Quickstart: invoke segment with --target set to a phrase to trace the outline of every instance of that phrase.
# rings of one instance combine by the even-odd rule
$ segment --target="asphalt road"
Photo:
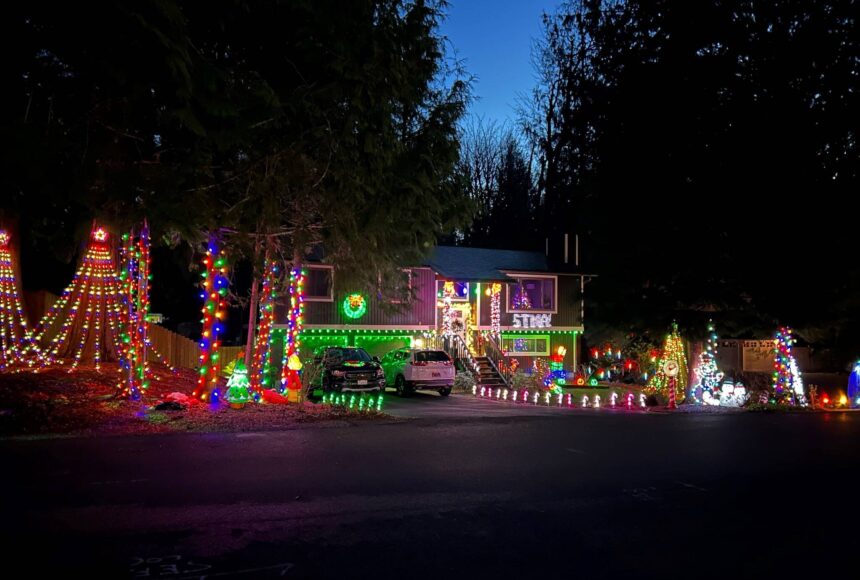
[[[0,461],[3,466],[2,519],[5,578],[103,578],[432,578],[765,577],[812,574],[819,578],[856,575],[857,497],[860,420],[859,414],[775,415],[742,414],[706,415],[564,411],[523,407],[501,414],[455,412],[427,418],[347,427],[307,428],[280,432],[15,441],[0,441]],[[436,402],[427,397],[390,404],[396,415],[408,415],[416,404],[482,407],[496,404],[457,397]]]

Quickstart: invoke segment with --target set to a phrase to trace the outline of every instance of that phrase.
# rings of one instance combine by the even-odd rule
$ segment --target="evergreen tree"
[[[675,401],[679,404],[684,401],[688,382],[688,370],[684,342],[679,333],[677,324],[673,323],[671,333],[666,337],[657,367],[657,371],[649,380],[645,390],[667,396],[671,379],[664,373],[663,368],[666,361],[675,361],[679,367],[679,373],[674,377],[675,391]]]

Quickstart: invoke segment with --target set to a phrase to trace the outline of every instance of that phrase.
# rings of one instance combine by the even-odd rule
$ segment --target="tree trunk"
[[[247,337],[246,342],[244,359],[245,367],[251,369],[251,362],[253,345],[255,336],[257,307],[259,298],[259,277],[257,274],[256,269],[252,269],[253,273],[253,280],[252,284]],[[254,261],[256,266],[260,252],[260,240],[258,236],[255,244]]]

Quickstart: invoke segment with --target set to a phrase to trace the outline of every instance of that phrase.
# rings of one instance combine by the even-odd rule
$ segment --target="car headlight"
[[[384,372],[383,369],[380,368],[376,370],[376,375],[377,377],[381,377],[384,376]]]
[[[333,377],[343,377],[345,374],[345,372],[340,370],[334,370],[330,372]]]

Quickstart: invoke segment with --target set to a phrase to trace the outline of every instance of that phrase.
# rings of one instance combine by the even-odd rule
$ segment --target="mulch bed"
[[[178,392],[190,396],[196,384],[197,374],[192,370],[179,369],[174,373],[160,365],[153,365],[154,379],[141,401],[131,401],[117,397],[119,369],[117,364],[103,364],[98,371],[91,367],[80,367],[72,373],[62,367],[44,370],[37,373],[24,372],[0,374],[0,436],[141,434],[176,432],[247,431],[279,430],[314,424],[337,422],[348,424],[358,421],[372,421],[387,417],[381,413],[351,411],[307,402],[300,404],[250,404],[239,410],[229,408],[226,404],[213,405],[189,399],[182,410],[155,410],[154,406],[165,399],[168,394]]]

